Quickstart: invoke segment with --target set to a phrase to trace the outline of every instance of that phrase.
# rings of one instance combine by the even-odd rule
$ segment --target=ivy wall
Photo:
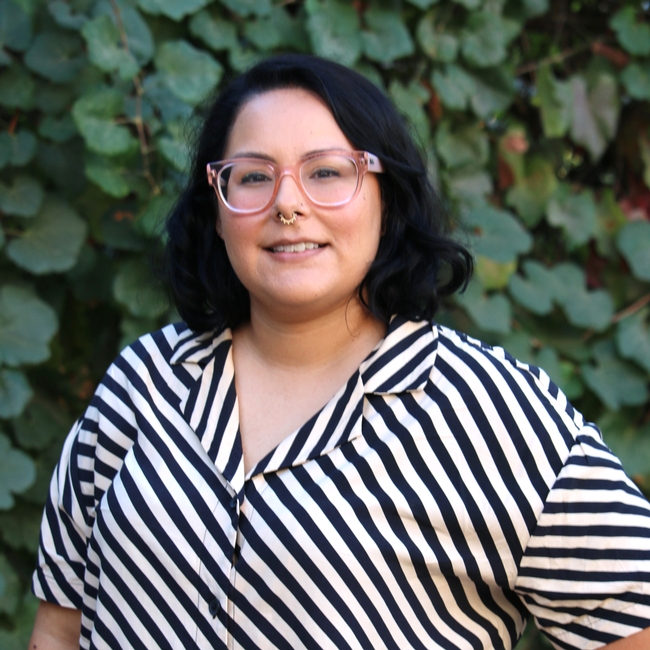
[[[66,432],[85,406],[108,364],[125,344],[175,318],[147,263],[160,244],[159,223],[183,180],[194,109],[227,78],[274,51],[313,52],[356,68],[385,90],[399,107],[428,156],[431,172],[458,219],[459,235],[470,241],[477,255],[477,274],[465,295],[448,303],[439,320],[485,340],[506,346],[514,355],[544,367],[580,410],[600,424],[607,440],[641,488],[650,493],[650,330],[650,11],[648,3],[601,0],[303,0],[53,0],[0,0],[0,573],[0,648],[25,648],[36,604],[27,589],[37,547],[39,520],[50,476]],[[543,648],[545,643],[530,629],[518,650]]]

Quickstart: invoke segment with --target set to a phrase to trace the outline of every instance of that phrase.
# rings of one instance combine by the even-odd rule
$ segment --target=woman
[[[597,430],[574,411],[542,371],[519,363],[504,353],[430,322],[441,296],[465,286],[472,264],[466,251],[446,238],[422,160],[393,107],[371,83],[337,64],[303,56],[282,56],[263,61],[224,90],[208,116],[197,147],[190,181],[168,221],[168,280],[184,322],[143,338],[120,355],[65,444],[45,511],[34,591],[42,599],[31,648],[86,648],[512,648],[530,613],[559,648],[606,647],[618,650],[650,646],[650,507],[602,443]]]

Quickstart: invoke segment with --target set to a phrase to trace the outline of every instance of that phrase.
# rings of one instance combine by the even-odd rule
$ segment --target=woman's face
[[[374,173],[364,175],[360,191],[349,204],[333,208],[315,206],[308,200],[292,177],[283,176],[274,204],[265,211],[251,215],[236,215],[220,204],[217,229],[224,241],[230,261],[238,277],[250,293],[252,315],[266,313],[276,319],[296,321],[318,317],[345,308],[359,287],[377,253],[381,231],[381,205],[379,183]],[[234,123],[224,155],[225,159],[248,157],[266,158],[282,166],[293,165],[311,152],[336,149],[350,151],[354,149],[338,126],[330,111],[318,97],[302,89],[280,89],[257,95],[244,104]],[[277,248],[306,243],[305,251],[287,252]],[[296,212],[296,221],[290,225],[283,224],[278,217],[279,211],[288,218]]]

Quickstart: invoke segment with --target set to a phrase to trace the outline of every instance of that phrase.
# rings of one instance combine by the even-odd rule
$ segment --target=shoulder
[[[436,361],[432,369],[431,380],[435,382],[444,376],[456,389],[467,393],[484,394],[490,401],[507,405],[513,411],[531,406],[544,408],[554,413],[575,436],[585,424],[582,414],[575,410],[564,394],[542,368],[518,360],[502,347],[490,345],[461,332],[433,323],[432,325],[437,331],[438,345]]]

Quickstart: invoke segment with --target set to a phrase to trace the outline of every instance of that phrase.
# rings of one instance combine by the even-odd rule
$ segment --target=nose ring
[[[287,219],[282,212],[278,212],[277,215],[279,218],[282,224],[286,225],[290,225],[294,223],[296,221],[297,215],[297,211],[296,213],[295,211],[291,213],[291,218]]]

